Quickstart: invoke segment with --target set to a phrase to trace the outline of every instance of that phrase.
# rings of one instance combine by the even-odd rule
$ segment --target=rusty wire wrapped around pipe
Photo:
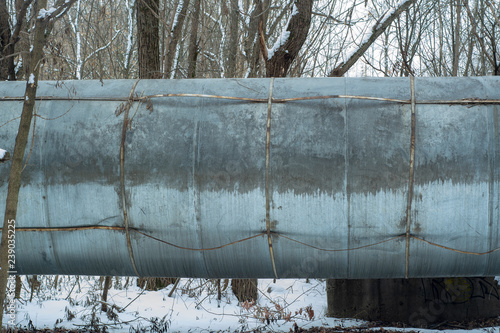
[[[413,88],[409,78],[247,79],[67,81],[39,82],[36,121],[26,152],[16,227],[16,271],[20,274],[59,274],[126,275],[217,278],[312,277],[337,278],[379,278],[500,275],[500,146],[499,127],[500,79],[495,77],[472,78],[415,78]],[[24,82],[0,82],[0,148],[12,153],[22,107]],[[0,200],[5,203],[10,162],[0,163]]]

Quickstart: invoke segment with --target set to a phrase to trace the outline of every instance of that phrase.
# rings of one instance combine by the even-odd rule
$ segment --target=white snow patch
[[[271,49],[268,49],[268,60],[272,58],[277,49],[283,45],[288,39],[290,35],[290,31],[287,31],[286,29],[282,31],[281,35],[280,35]]]
[[[151,322],[147,319],[156,318],[169,322],[168,332],[193,332],[221,331],[228,332],[252,330],[260,331],[264,329],[279,332],[289,332],[295,321],[300,326],[320,326],[327,322],[334,326],[341,324],[341,320],[325,318],[326,302],[325,282],[320,280],[277,280],[275,284],[272,279],[259,279],[259,288],[262,293],[257,304],[246,309],[238,305],[238,301],[229,289],[222,292],[222,300],[217,300],[215,295],[206,288],[201,288],[208,283],[200,279],[182,279],[172,297],[167,297],[173,286],[157,291],[143,291],[136,286],[135,279],[131,280],[127,288],[123,288],[124,277],[117,283],[112,283],[119,288],[111,288],[108,294],[108,303],[127,309],[122,312],[116,312],[119,322],[115,323],[106,317],[106,313],[97,310],[96,314],[100,323],[107,323],[111,333],[126,332],[135,327],[150,328]],[[93,305],[85,306],[85,298],[100,297],[96,288],[100,279],[92,277],[80,277],[78,289],[71,290],[75,283],[73,278],[61,276],[59,290],[45,289],[44,299],[36,299],[17,304],[16,313],[16,326],[21,327],[26,326],[31,321],[36,328],[57,327],[75,328],[73,326],[89,324]],[[263,315],[258,313],[262,309],[269,309],[271,318],[277,319],[268,326],[263,321]],[[304,310],[310,306],[314,312],[314,318],[310,319]],[[287,321],[281,316],[288,313],[292,315],[291,321]],[[352,320],[343,323],[347,326],[362,322]],[[29,296],[24,289],[21,296],[28,300]],[[77,315],[72,319],[67,319],[68,312]],[[197,292],[187,292],[190,290],[197,290]]]
[[[399,7],[408,2],[412,0],[400,0],[398,4],[395,6],[396,8]]]
[[[19,58],[19,60],[16,65],[15,68],[15,73],[17,74],[21,68],[23,63],[21,58],[20,60]]]
[[[50,7],[50,8],[46,10],[47,9],[41,8],[37,17],[37,19],[44,19],[49,16],[54,12],[56,11],[56,8],[52,7]]]
[[[4,158],[7,151],[3,149],[0,149],[0,159],[3,159]]]
[[[34,84],[35,82],[35,77],[33,73],[31,73],[28,80],[28,84]]]

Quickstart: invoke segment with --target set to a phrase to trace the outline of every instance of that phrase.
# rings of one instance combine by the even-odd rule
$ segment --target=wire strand
[[[16,232],[60,232],[73,231],[96,230],[125,231],[125,227],[121,226],[111,226],[87,225],[85,226],[57,227],[16,227]],[[154,240],[176,248],[192,251],[210,251],[219,249],[256,238],[267,235],[267,232],[263,232],[218,246],[209,248],[194,248],[178,245],[161,239],[132,227],[129,227],[129,231],[137,233]],[[285,235],[274,232],[272,234],[277,237],[285,239],[295,243],[321,251],[330,252],[339,252],[354,251],[375,246],[406,237],[406,233],[386,239],[381,241],[352,248],[330,249],[316,246],[306,243]],[[433,242],[424,239],[414,235],[409,236],[416,241],[424,242],[429,245],[450,251],[464,254],[481,256],[495,252],[500,251],[500,247],[494,248],[485,252],[478,252],[466,251],[446,246]]]

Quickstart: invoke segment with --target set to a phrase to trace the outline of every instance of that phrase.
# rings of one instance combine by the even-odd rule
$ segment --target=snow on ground
[[[364,321],[326,318],[325,313],[327,307],[326,300],[325,282],[321,280],[276,280],[259,279],[259,298],[258,305],[246,304],[242,308],[232,293],[230,286],[223,292],[221,300],[217,300],[216,286],[212,281],[201,279],[182,279],[171,298],[167,296],[174,286],[172,285],[159,291],[144,291],[136,286],[135,279],[131,279],[125,288],[126,278],[113,279],[113,287],[109,290],[108,303],[113,310],[108,318],[105,312],[100,311],[101,290],[98,277],[80,277],[77,282],[75,277],[62,277],[56,290],[49,287],[54,281],[46,283],[30,301],[30,292],[28,284],[25,280],[22,300],[17,303],[16,327],[55,328],[80,329],[94,324],[107,326],[109,332],[142,332],[155,328],[157,333],[159,329],[168,327],[168,332],[235,332],[259,330],[278,332],[289,332],[294,323],[305,329],[316,326],[333,327],[350,327],[363,325]],[[474,330],[468,332],[477,332],[500,333],[500,327]],[[422,333],[443,332],[443,331],[417,329]],[[454,333],[466,332],[462,330],[453,330]],[[270,320],[269,325],[266,321],[266,314]],[[403,331],[412,329],[397,329]]]

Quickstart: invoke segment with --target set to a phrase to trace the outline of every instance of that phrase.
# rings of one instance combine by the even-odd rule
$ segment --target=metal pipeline
[[[153,80],[68,81],[40,82],[31,138],[27,148],[16,222],[16,267],[18,274],[130,275],[217,278],[313,277],[334,278],[379,278],[500,275],[500,149],[499,127],[500,79],[496,77],[470,78],[348,78]],[[25,82],[0,82],[0,148],[13,152],[24,95]],[[10,162],[0,163],[0,201],[5,203]]]

